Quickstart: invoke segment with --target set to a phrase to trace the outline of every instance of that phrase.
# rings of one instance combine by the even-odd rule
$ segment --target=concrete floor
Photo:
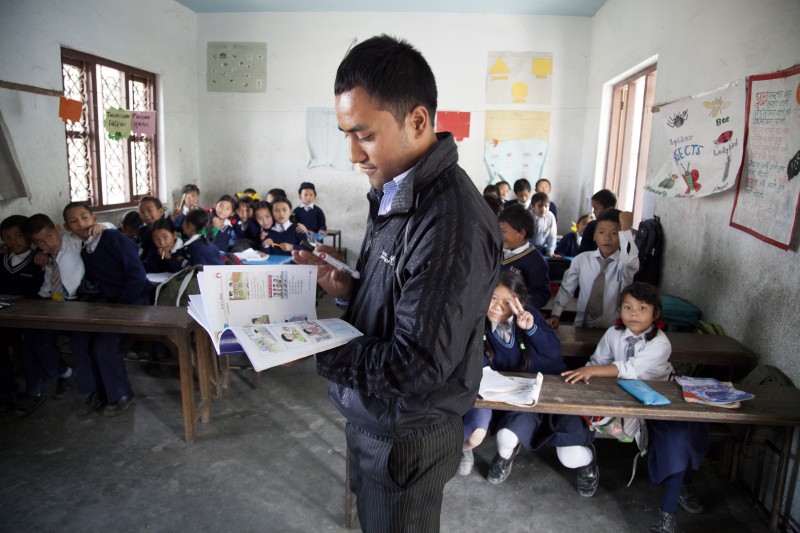
[[[258,388],[252,389],[249,370],[235,371],[230,388],[213,404],[212,423],[200,426],[198,439],[193,445],[183,442],[179,381],[168,366],[156,378],[147,374],[141,364],[130,362],[128,367],[138,399],[130,411],[118,418],[93,417],[79,421],[72,412],[81,401],[73,391],[63,400],[50,399],[30,418],[19,419],[6,412],[0,416],[0,531],[166,531],[299,532],[344,531],[344,420],[327,400],[327,382],[316,376],[312,359],[290,367],[281,367],[262,372]],[[484,478],[495,449],[489,439],[476,453],[476,471],[466,477],[456,477],[446,486],[441,523],[444,532],[500,531],[505,532],[645,532],[659,504],[660,489],[650,484],[643,462],[632,487],[626,488],[635,447],[607,440],[597,442],[601,481],[594,498],[582,498],[576,494],[574,472],[561,467],[553,451],[519,454],[508,482],[494,487]],[[703,515],[678,514],[683,531],[766,531],[764,518],[749,507],[749,500],[741,489],[717,478],[713,461],[708,461],[694,482],[709,510]],[[319,316],[330,316],[330,306],[324,301]]]

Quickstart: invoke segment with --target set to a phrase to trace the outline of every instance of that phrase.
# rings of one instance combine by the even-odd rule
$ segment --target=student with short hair
[[[233,252],[240,252],[249,248],[256,249],[258,246],[258,238],[259,230],[256,222],[254,218],[254,205],[258,202],[248,195],[241,195],[236,202],[235,213],[233,223],[233,230],[235,238],[235,242],[230,250]]]
[[[519,203],[500,212],[498,219],[503,239],[503,257],[500,268],[501,272],[509,270],[520,275],[526,283],[528,298],[527,304],[537,309],[542,309],[551,297],[549,274],[549,268],[546,261],[538,250],[529,243],[534,231],[533,215]]]
[[[534,224],[534,233],[531,239],[534,246],[544,255],[553,257],[557,238],[557,228],[555,216],[549,209],[549,198],[546,193],[537,192],[531,198],[531,205],[530,210],[533,216]]]
[[[183,239],[183,248],[176,251],[176,258],[180,263],[182,268],[191,265],[224,265],[219,250],[208,238],[211,232],[210,214],[203,209],[195,209],[186,214],[182,224],[181,235]]]
[[[184,245],[182,241],[170,220],[163,218],[153,223],[150,233],[155,249],[144,262],[144,266],[147,273],[171,272],[172,273],[180,271],[183,267],[183,258],[178,254]]]
[[[549,180],[545,178],[540,178],[535,184],[535,189],[534,189],[536,193],[543,193],[547,195],[550,200],[549,206],[549,210],[553,215],[557,221],[557,208],[556,204],[552,200],[552,188],[551,184]]]
[[[513,189],[516,199],[510,200],[505,202],[505,207],[507,208],[516,204],[521,204],[526,209],[531,209],[531,186],[529,181],[524,178],[514,181]]]
[[[171,215],[171,219],[176,229],[180,231],[182,226],[183,220],[189,211],[199,208],[199,200],[200,190],[195,184],[185,184],[181,190],[181,200],[175,204],[175,209]]]
[[[578,254],[588,251],[593,251],[597,249],[597,245],[594,239],[594,234],[598,219],[601,214],[610,209],[615,209],[617,202],[617,197],[613,192],[607,189],[603,189],[595,193],[591,199],[591,204],[595,220],[590,222],[585,229],[581,243],[578,250]]]
[[[288,198],[287,194],[285,190],[281,188],[271,188],[265,196],[265,200],[271,204],[278,198]]]
[[[266,240],[270,243],[270,249],[269,253],[277,255],[291,255],[293,250],[301,250],[300,243],[307,240],[304,233],[298,233],[292,226],[291,218],[292,208],[291,202],[285,198],[277,198],[272,204],[272,215],[274,222],[272,228],[268,230],[268,236]]]
[[[151,236],[151,226],[158,220],[166,218],[165,215],[163,205],[159,198],[152,196],[145,196],[139,199],[139,213],[142,223],[138,230],[138,241],[140,249],[140,256],[142,261],[146,261],[154,249],[153,242]]]
[[[292,218],[296,226],[296,232],[305,234],[308,233],[318,233],[323,235],[327,234],[327,228],[325,214],[315,203],[317,196],[314,184],[310,182],[303,182],[300,186],[298,192],[299,197],[303,204],[296,207],[292,214]]]
[[[272,241],[269,237],[269,230],[274,226],[274,220],[272,216],[272,205],[266,201],[259,201],[254,206],[254,213],[253,217],[258,231],[257,242],[257,250],[263,254],[267,254],[271,253]]]
[[[639,267],[638,252],[631,229],[634,214],[613,209],[605,212],[598,219],[595,237],[598,244],[597,250],[580,254],[573,259],[569,268],[564,275],[559,291],[555,299],[552,314],[548,321],[552,327],[557,328],[563,311],[574,295],[576,288],[580,287],[575,324],[579,326],[598,328],[607,328],[614,324],[617,315],[618,297],[623,288],[630,284]]]
[[[575,226],[576,229],[564,235],[557,245],[555,251],[555,256],[560,257],[574,257],[578,254],[578,250],[582,240],[584,232],[586,227],[592,219],[592,214],[585,214],[580,216]]]
[[[504,202],[508,200],[509,193],[511,188],[510,184],[504,180],[502,180],[496,183],[499,198]]]
[[[232,221],[231,220],[235,210],[236,201],[232,196],[225,194],[217,201],[211,214],[211,237],[210,239],[221,252],[227,252],[229,248],[235,241],[235,235]]]

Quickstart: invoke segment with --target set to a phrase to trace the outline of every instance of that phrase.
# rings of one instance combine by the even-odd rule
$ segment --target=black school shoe
[[[85,401],[76,411],[76,415],[80,418],[88,417],[95,412],[103,409],[106,405],[106,403],[97,392],[93,392],[88,395]]]
[[[677,523],[677,515],[663,511],[659,509],[657,518],[650,527],[649,533],[678,533],[679,529]]]
[[[106,405],[102,412],[103,416],[110,417],[118,416],[126,412],[134,400],[134,395],[132,391],[131,393],[120,398],[117,402]]]
[[[681,507],[688,512],[692,514],[699,514],[703,512],[704,508],[698,497],[688,485],[683,485],[681,488],[678,501]]]
[[[596,460],[596,453],[593,445],[589,445],[592,453],[592,461],[587,465],[577,469],[577,489],[580,495],[584,497],[592,497],[595,493],[599,484],[599,469]]]
[[[37,411],[45,401],[44,395],[27,395],[17,403],[14,408],[14,415],[17,417],[26,417]]]
[[[494,457],[487,475],[487,480],[493,484],[499,484],[504,482],[509,477],[513,464],[513,462],[520,449],[520,443],[513,449],[510,459],[504,459],[498,453]]]

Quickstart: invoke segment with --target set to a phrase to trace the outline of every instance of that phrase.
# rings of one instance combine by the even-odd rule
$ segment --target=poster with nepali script
[[[745,113],[745,84],[743,78],[715,90],[675,101],[671,103],[659,106],[659,116],[666,133],[671,158],[660,171],[649,178],[645,186],[647,190],[663,197],[676,198],[690,198],[707,196],[733,187],[743,157]]]
[[[796,226],[800,192],[800,90],[800,66],[775,73],[748,77],[747,120],[745,158],[740,175],[730,225],[784,250],[788,249]]]

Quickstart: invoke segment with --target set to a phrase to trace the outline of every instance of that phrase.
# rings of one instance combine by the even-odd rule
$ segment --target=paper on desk
[[[263,256],[255,250],[251,248],[249,248],[241,252],[235,252],[234,255],[241,260],[253,261],[262,260],[266,260],[268,256]]]
[[[537,373],[535,378],[512,377],[504,376],[488,367],[483,367],[483,373],[479,390],[479,395],[486,400],[524,406],[536,405],[544,378],[541,373]]]

